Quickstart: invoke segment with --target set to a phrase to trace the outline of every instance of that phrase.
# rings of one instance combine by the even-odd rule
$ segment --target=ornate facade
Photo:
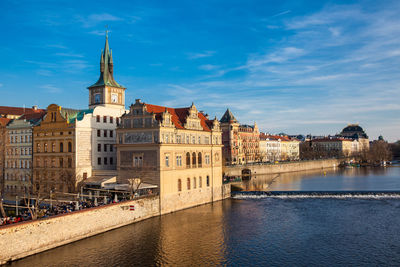
[[[228,108],[220,121],[221,125],[222,133],[223,152],[223,156],[225,164],[245,164],[249,162],[254,162],[262,160],[260,153],[259,144],[260,140],[259,137],[260,133],[257,125],[255,122],[254,126],[245,125],[241,125],[234,116]]]
[[[121,126],[117,129],[118,141],[117,147],[118,159],[118,175],[117,182],[126,184],[131,179],[138,178],[143,182],[158,185],[160,192],[161,213],[166,213],[192,206],[222,199],[221,132],[218,120],[210,120],[202,113],[198,111],[194,104],[186,108],[170,108],[143,103],[139,99],[131,106],[129,112],[123,116]]]

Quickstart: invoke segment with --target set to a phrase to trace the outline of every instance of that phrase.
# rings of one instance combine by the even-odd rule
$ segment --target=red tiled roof
[[[175,126],[176,128],[180,129],[184,129],[184,124],[186,123],[186,119],[189,114],[190,107],[182,108],[172,108],[155,105],[149,104],[145,104],[147,111],[147,112],[156,114],[156,118],[159,122],[161,120],[162,114],[167,109],[168,112],[172,115],[171,118],[172,122]],[[202,126],[204,131],[211,131],[210,123],[210,121],[212,126],[212,121],[208,120],[207,119],[203,114],[199,112],[198,115],[201,121],[200,120],[201,126]]]
[[[19,119],[31,120],[32,119],[39,119],[43,117],[46,113],[44,110],[41,110],[41,112],[35,113],[30,113],[22,115]]]
[[[36,109],[36,110],[32,108],[14,107],[4,106],[0,106],[0,114],[20,115],[27,114],[36,113],[40,113],[46,111],[42,109]]]

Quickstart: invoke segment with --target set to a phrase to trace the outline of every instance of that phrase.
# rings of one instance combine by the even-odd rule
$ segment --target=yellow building
[[[85,116],[85,114],[91,114],[94,110],[78,110],[63,108],[55,104],[50,104],[47,109],[47,114],[43,119],[40,125],[33,127],[33,167],[34,165],[33,176],[34,189],[49,192],[49,191],[72,192],[76,191],[77,186],[79,182],[91,175],[91,133],[90,122],[91,116]]]
[[[296,140],[298,139],[291,138],[287,136],[278,136],[281,141],[281,160],[299,160],[300,151],[299,148],[300,141]]]
[[[155,184],[159,187],[160,201],[160,209],[162,214],[193,206],[215,201],[223,198],[222,171],[222,158],[221,131],[218,119],[210,120],[202,113],[197,110],[194,104],[186,108],[170,108],[143,103],[138,98],[131,107],[129,112],[121,117],[122,124],[117,130],[118,143],[117,148],[117,165],[118,175],[117,182],[122,183],[128,183],[130,179],[138,178],[145,183]]]
[[[320,152],[320,155],[327,156],[338,157],[343,156],[347,157],[356,154],[359,150],[359,143],[357,140],[349,139],[341,137],[326,137],[328,138],[315,139],[311,140],[314,151]]]

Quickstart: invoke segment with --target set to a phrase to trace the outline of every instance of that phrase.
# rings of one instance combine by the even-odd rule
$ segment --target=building
[[[65,192],[76,191],[79,184],[90,178],[91,182],[117,176],[116,165],[116,129],[120,122],[121,115],[125,113],[125,88],[116,82],[114,78],[114,67],[112,53],[109,47],[108,36],[106,35],[105,45],[100,57],[100,73],[98,81],[89,87],[89,108],[80,110],[70,109],[53,104],[48,107],[48,114],[39,126],[34,127],[34,148],[35,154],[34,164],[35,168],[34,177],[45,185],[46,190],[50,188]]]
[[[88,87],[89,91],[89,108],[93,110],[91,122],[92,134],[92,157],[93,175],[100,178],[116,176],[116,151],[114,148],[116,141],[115,131],[120,121],[120,117],[126,112],[125,107],[125,92],[126,88],[117,83],[114,78],[114,68],[112,52],[109,47],[108,38],[107,34],[104,49],[101,54],[100,65],[100,75],[98,81],[94,84]]]
[[[348,157],[356,154],[359,150],[359,144],[358,140],[354,140],[349,138],[337,137],[325,137],[327,138],[315,139],[311,140],[311,146],[313,150],[318,154],[316,155],[323,158],[330,157]]]
[[[244,164],[252,162],[261,161],[262,159],[259,148],[260,136],[259,138],[260,133],[258,127],[255,122],[253,126],[247,125],[241,125],[234,116],[228,108],[220,120],[222,132],[223,154],[224,162],[227,164]]]
[[[281,139],[281,160],[286,161],[288,161],[299,160],[300,156],[300,148],[299,150],[300,141],[295,138],[291,138],[287,136],[279,136],[279,139]]]
[[[363,151],[368,151],[369,149],[369,138],[367,134],[365,132],[362,127],[361,127],[357,124],[348,124],[350,125],[346,126],[338,136],[341,137],[348,138],[353,140],[357,140],[359,145],[358,148],[358,152],[360,153]]]
[[[10,123],[11,119],[0,117],[0,197],[3,198],[4,190],[4,183],[5,159],[5,155],[6,151],[5,149],[5,145],[8,139],[6,126]]]
[[[32,181],[32,169],[33,167],[32,162],[33,158],[32,147],[33,141],[32,127],[39,124],[45,113],[42,109],[40,111],[23,115],[21,117],[10,122],[7,127],[7,141],[5,144],[6,148],[5,159],[4,184],[4,192],[7,197],[14,196],[22,196],[31,191]]]
[[[161,214],[222,199],[223,195],[222,176],[222,150],[220,125],[217,119],[209,120],[204,113],[198,111],[194,103],[190,107],[180,108],[171,108],[143,103],[138,98],[130,108],[129,113],[122,116],[120,126],[117,130],[118,139],[117,150],[117,155],[118,182],[128,184],[134,180],[150,184],[154,184],[159,187]]]
[[[94,110],[78,110],[63,108],[55,104],[52,104],[47,107],[47,113],[39,125],[33,127],[33,139],[34,143],[33,148],[33,164],[34,168],[33,175],[34,190],[39,190],[45,192],[53,191],[66,192],[72,192],[76,191],[78,183],[90,176],[92,171],[91,158],[91,116],[86,116],[86,114],[91,114]]]
[[[260,133],[260,152],[263,159],[263,161],[270,162],[280,161],[281,159],[281,139],[279,136],[266,134],[264,133]]]

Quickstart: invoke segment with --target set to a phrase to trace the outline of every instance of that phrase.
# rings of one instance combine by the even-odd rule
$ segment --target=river
[[[148,266],[161,265],[184,266],[213,266],[217,265],[232,266],[376,266],[400,266],[400,195],[392,197],[384,191],[400,191],[400,166],[386,168],[360,168],[290,173],[280,175],[256,176],[252,180],[236,186],[248,191],[281,191],[280,197],[272,196],[254,197],[257,193],[237,196],[232,199],[198,207],[150,219],[92,237],[14,262],[10,266]],[[319,191],[335,191],[333,195],[318,195]],[[301,197],[289,195],[292,191],[305,192]],[[368,192],[362,197],[356,197],[359,191]],[[313,197],[307,197],[310,191],[314,192]],[[373,191],[380,191],[381,195],[376,195]]]

